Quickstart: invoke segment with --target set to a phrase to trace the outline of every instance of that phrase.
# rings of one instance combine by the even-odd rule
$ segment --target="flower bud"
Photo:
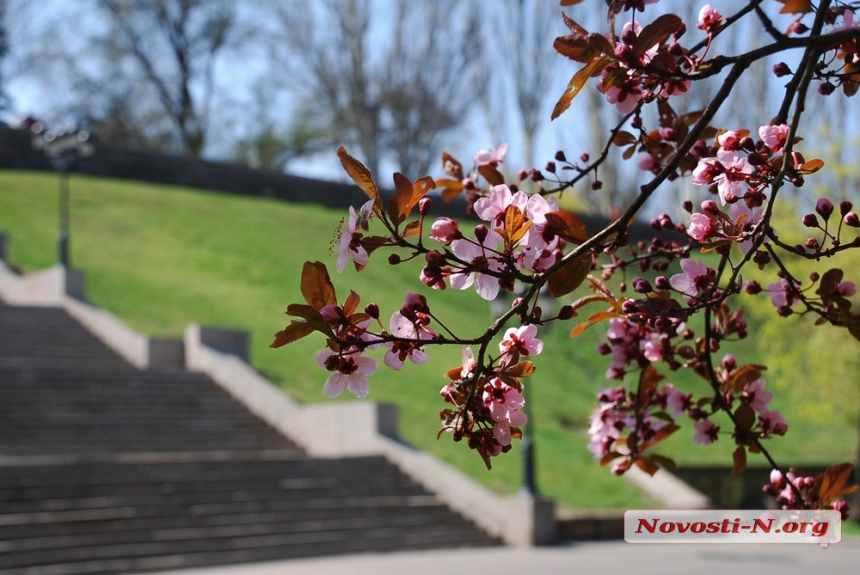
[[[840,203],[840,216],[844,216],[852,210],[853,206],[852,202],[846,200],[841,202]]]
[[[584,163],[588,163],[590,159],[590,155],[587,153],[582,153],[580,157],[580,161],[581,161]]]
[[[608,355],[610,354],[612,350],[610,346],[606,343],[602,343],[598,345],[597,350],[599,354],[604,355]]]
[[[520,181],[524,180],[528,178],[528,172],[525,170],[519,170],[517,174],[517,179]]]
[[[815,211],[827,222],[834,210],[833,204],[826,198],[821,198],[817,201]]]
[[[638,293],[650,293],[653,289],[650,283],[647,279],[640,277],[635,277],[632,282],[634,291]]]
[[[483,244],[488,236],[489,231],[487,227],[482,224],[475,227],[475,236],[479,243]]]
[[[419,202],[419,211],[420,215],[425,216],[429,213],[432,208],[433,203],[432,199],[424,197]]]
[[[810,228],[815,228],[819,227],[819,223],[817,217],[813,214],[806,214],[802,219],[803,225]]]
[[[824,82],[818,86],[818,92],[822,95],[830,95],[836,90],[836,86],[829,82]]]
[[[812,282],[815,282],[819,280],[820,279],[820,275],[816,272],[811,272],[809,277]]]
[[[555,157],[556,161],[562,162],[566,162],[566,157],[564,152],[560,150],[556,152]]]
[[[470,178],[464,178],[462,181],[465,190],[471,190],[475,189],[475,185],[474,181]]]
[[[365,313],[373,319],[378,319],[380,311],[378,305],[375,303],[370,303],[365,306]]]
[[[719,214],[719,209],[715,201],[711,200],[706,200],[701,203],[701,208],[704,213],[708,215],[715,216]]]
[[[638,130],[642,127],[643,123],[641,116],[638,115],[633,117],[631,121],[631,127]]]
[[[850,227],[856,227],[854,228],[860,227],[860,219],[857,214],[858,213],[853,212],[849,212],[844,216],[843,220],[844,224]]]
[[[667,290],[671,288],[671,285],[667,277],[661,275],[655,278],[655,286],[660,290]]]
[[[602,182],[599,180],[595,180],[591,185],[591,189],[596,191],[602,189]]]
[[[744,284],[744,289],[746,293],[751,295],[755,295],[762,292],[763,290],[762,286],[758,282],[754,280],[749,280]]]
[[[685,200],[682,205],[682,207],[686,212],[691,213],[692,213],[693,209],[693,205],[692,201],[688,200]]]
[[[637,313],[638,309],[634,301],[630,300],[625,300],[622,305],[622,311],[628,314]]]
[[[529,172],[529,176],[532,180],[536,182],[543,181],[544,177],[542,173],[538,170],[534,168],[532,168]]]
[[[785,305],[787,306],[780,306],[777,310],[778,315],[782,316],[783,317],[787,317],[793,314],[793,310],[789,306]]]
[[[388,261],[390,265],[397,265],[401,263],[401,259],[400,255],[396,253],[391,253],[388,258]]]
[[[788,65],[784,62],[779,62],[773,66],[773,72],[776,77],[781,77],[792,74],[792,72]]]
[[[790,28],[792,33],[797,34],[802,34],[806,33],[809,29],[806,25],[798,21],[799,22],[794,22]]]
[[[545,167],[545,170],[550,173],[555,173],[556,171],[556,166],[555,162],[551,161],[548,161]]]
[[[735,356],[731,354],[726,354],[723,358],[721,363],[724,369],[730,371],[734,370],[737,366],[737,362]]]
[[[566,320],[570,319],[575,316],[575,311],[571,305],[563,305],[559,310],[557,315],[558,319],[562,320]]]

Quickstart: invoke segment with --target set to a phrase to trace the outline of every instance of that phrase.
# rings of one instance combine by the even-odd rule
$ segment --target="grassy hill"
[[[248,329],[252,334],[252,363],[297,399],[307,402],[327,401],[321,389],[327,375],[313,361],[313,352],[323,346],[321,339],[312,337],[278,350],[267,348],[274,334],[290,320],[282,313],[288,303],[301,301],[298,278],[304,260],[321,260],[333,271],[335,259],[327,250],[343,212],[322,207],[83,176],[71,176],[71,260],[74,267],[86,271],[89,298],[139,330],[154,336],[179,337],[189,322]],[[536,358],[537,373],[532,379],[532,418],[536,435],[539,483],[543,494],[577,508],[639,507],[650,504],[635,489],[598,466],[586,448],[586,418],[594,403],[594,392],[608,385],[603,377],[607,361],[593,351],[604,329],[599,327],[572,341],[568,336],[570,326],[560,325],[545,336],[550,351]],[[443,371],[460,364],[458,349],[431,349],[431,362],[399,373],[383,368],[371,379],[371,399],[400,405],[402,434],[407,440],[455,465],[483,483],[504,493],[518,490],[521,473],[519,449],[498,459],[492,472],[487,472],[478,456],[445,436],[437,441],[438,413],[444,406],[437,393],[445,382]],[[0,229],[10,233],[10,259],[25,270],[38,270],[56,262],[57,176],[50,174],[3,170],[0,174]],[[780,405],[793,429],[774,451],[797,462],[845,460],[854,454],[856,434],[845,422],[829,428],[814,420],[793,419],[803,408],[791,404],[791,387]],[[405,291],[429,292],[417,280],[419,267],[407,264],[393,268],[379,257],[360,275],[351,270],[332,276],[341,301],[351,288],[362,296],[362,302],[377,301],[385,318],[401,306]],[[456,331],[474,335],[489,319],[489,306],[470,292],[433,292],[434,313]],[[730,464],[730,441],[706,450],[690,445],[691,433],[671,439],[667,452],[682,461]]]

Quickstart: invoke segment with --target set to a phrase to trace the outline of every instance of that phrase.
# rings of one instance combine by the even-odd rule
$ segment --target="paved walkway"
[[[638,575],[670,575],[677,574],[716,575],[754,573],[758,575],[813,575],[823,573],[856,573],[860,562],[860,539],[854,538],[825,549],[812,545],[650,545],[615,542],[586,543],[547,548],[529,549],[502,548],[381,554],[369,554],[252,564],[248,565],[163,572],[157,575],[442,575],[458,573],[483,573],[495,575],[549,575],[634,573]]]

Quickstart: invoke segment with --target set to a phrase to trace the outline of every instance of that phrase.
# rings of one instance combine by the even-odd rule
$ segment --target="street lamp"
[[[519,493],[533,497],[537,497],[538,493],[536,477],[534,428],[535,422],[535,415],[533,407],[528,407],[528,422],[522,428],[522,438],[521,442],[523,457],[523,483]],[[510,309],[511,301],[507,292],[501,290],[498,297],[490,302],[491,312],[496,319]],[[541,308],[543,317],[552,317],[556,304],[555,299],[548,295],[545,291],[541,291],[538,296],[538,304]],[[531,402],[531,383],[524,385],[523,395],[526,406],[534,406]],[[528,286],[522,285],[516,293],[516,297],[521,297],[526,291]],[[546,323],[544,327],[544,334],[548,331],[550,324]]]
[[[92,155],[94,151],[88,132],[81,130],[75,130],[45,131],[41,123],[37,122],[31,126],[31,144],[33,148],[44,152],[59,175],[59,216],[58,241],[59,263],[65,268],[70,268],[69,246],[70,224],[70,201],[68,179],[68,172],[78,157],[87,157]]]

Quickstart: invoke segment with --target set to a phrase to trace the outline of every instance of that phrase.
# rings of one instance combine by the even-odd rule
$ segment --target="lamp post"
[[[59,175],[59,213],[58,236],[58,255],[59,263],[65,268],[70,268],[70,256],[69,252],[70,234],[70,196],[68,178],[68,172],[78,157],[87,157],[92,155],[94,151],[88,132],[81,130],[75,130],[45,131],[41,123],[37,122],[31,126],[31,143],[33,148],[44,152]]]
[[[535,443],[534,434],[535,416],[533,408],[529,407],[528,412],[528,422],[522,428],[523,435],[521,442],[523,457],[523,483],[520,489],[520,493],[534,498],[538,496],[535,459]],[[491,312],[496,319],[510,308],[511,303],[507,292],[501,291],[496,299],[490,302]],[[544,317],[552,316],[556,304],[554,298],[541,291],[538,297],[538,304],[541,308]],[[531,384],[524,385],[523,396],[527,406],[532,406],[531,399]],[[520,297],[525,291],[526,286],[522,286],[516,295]],[[544,333],[548,332],[550,324],[545,324]]]

